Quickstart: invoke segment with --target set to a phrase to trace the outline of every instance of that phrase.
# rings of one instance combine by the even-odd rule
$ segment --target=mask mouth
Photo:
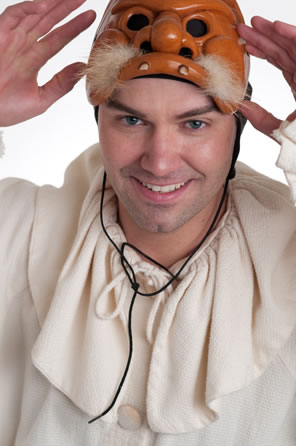
[[[212,97],[218,108],[224,113],[233,113],[237,111],[245,96],[246,87],[235,73],[230,62],[222,57],[211,54],[200,56],[194,59],[188,58],[177,54],[153,52],[145,53],[136,48],[121,44],[108,45],[104,44],[94,47],[85,71],[87,82],[87,92],[90,103],[95,106],[104,103],[115,89],[121,87],[125,81],[140,77],[166,74],[182,80],[187,80],[199,87],[208,95]]]

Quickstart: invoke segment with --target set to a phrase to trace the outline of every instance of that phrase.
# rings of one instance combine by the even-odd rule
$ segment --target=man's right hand
[[[279,21],[272,22],[259,16],[254,16],[251,21],[251,26],[241,24],[237,27],[239,35],[246,41],[246,49],[248,53],[254,56],[265,60],[280,70],[291,89],[294,97],[296,100],[296,26]],[[274,139],[273,131],[279,128],[282,122],[258,104],[250,101],[245,101],[240,110],[256,129]],[[285,119],[291,122],[296,119],[296,112],[295,110]],[[272,85],[270,89],[271,95],[274,95],[277,90],[277,86]]]
[[[81,76],[84,64],[78,62],[68,66],[58,73],[44,86],[39,87],[37,81],[38,72],[45,64],[51,58],[78,35],[92,24],[96,16],[94,11],[86,11],[64,25],[51,31],[53,27],[85,2],[85,0],[41,0],[39,1],[27,1],[8,7],[0,16],[0,127],[10,126],[34,117],[44,112],[55,102],[72,89]]]

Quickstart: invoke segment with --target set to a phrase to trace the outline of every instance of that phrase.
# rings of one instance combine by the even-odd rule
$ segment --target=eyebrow
[[[108,107],[112,108],[125,112],[143,119],[147,119],[147,115],[127,105],[122,103],[119,101],[115,99],[110,99],[105,103]],[[189,110],[181,114],[176,116],[176,119],[183,119],[208,113],[212,111],[220,112],[219,111],[216,106],[213,102],[204,106],[190,110]]]
[[[213,102],[202,107],[191,110],[188,111],[176,116],[177,119],[182,119],[200,115],[203,114],[205,114],[214,111],[218,112],[218,110],[215,104]]]
[[[113,99],[108,99],[106,103],[107,106],[111,108],[114,108],[121,111],[129,113],[129,114],[137,116],[137,117],[145,119],[147,116],[147,115],[124,104],[117,100]]]

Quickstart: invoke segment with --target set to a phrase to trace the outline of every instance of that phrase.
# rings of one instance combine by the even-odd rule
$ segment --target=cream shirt
[[[133,316],[134,354],[131,368],[116,405],[104,418],[90,425],[88,420],[104,411],[112,400],[125,366],[128,352],[127,313],[132,293],[130,284],[122,270],[119,257],[102,232],[99,220],[99,204],[103,170],[99,156],[99,146],[94,146],[79,157],[68,169],[62,189],[47,186],[39,188],[27,182],[13,179],[2,181],[0,191],[2,211],[0,217],[0,296],[0,430],[1,446],[75,446],[79,445],[180,446],[296,446],[296,222],[294,205],[287,187],[263,176],[240,164],[237,176],[230,186],[226,212],[216,229],[187,266],[176,284],[155,297],[137,296]],[[296,153],[296,122],[283,125],[276,135],[283,147],[277,164],[284,169],[293,194],[296,199]],[[169,279],[169,274],[142,260],[130,250],[127,255],[135,270],[142,290],[147,293],[161,288]],[[116,221],[117,209],[116,197],[109,185],[104,206],[104,219],[109,233],[119,246],[126,239]],[[176,272],[182,261],[171,269]]]

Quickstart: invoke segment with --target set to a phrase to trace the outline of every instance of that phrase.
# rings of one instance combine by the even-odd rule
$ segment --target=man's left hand
[[[279,21],[271,22],[261,17],[256,16],[251,21],[251,27],[241,24],[237,28],[239,34],[246,42],[246,51],[251,55],[266,60],[280,70],[281,70],[285,79],[291,88],[293,94],[296,100],[296,27]],[[254,127],[271,138],[273,131],[280,127],[282,121],[273,116],[273,115],[254,102],[245,101],[241,107],[241,111]],[[296,117],[296,110],[288,116],[287,120],[292,122]]]

